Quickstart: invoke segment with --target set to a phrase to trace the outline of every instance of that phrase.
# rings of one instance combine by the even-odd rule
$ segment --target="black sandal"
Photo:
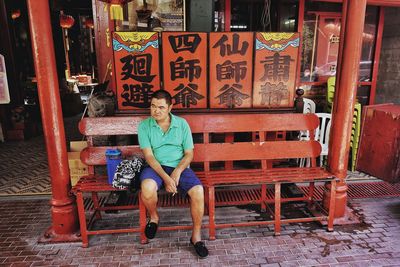
[[[200,258],[206,258],[209,254],[208,249],[206,247],[204,242],[200,241],[196,242],[195,244],[193,243],[191,237],[190,239],[190,243],[194,248],[197,254]]]
[[[145,229],[145,236],[149,239],[153,239],[155,236],[157,232],[158,226],[158,224],[154,222],[149,221],[146,226]]]

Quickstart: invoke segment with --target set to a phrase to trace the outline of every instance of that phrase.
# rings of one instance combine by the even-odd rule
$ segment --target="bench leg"
[[[89,244],[88,243],[87,226],[85,213],[83,197],[82,192],[78,192],[77,195],[77,203],[78,213],[80,225],[80,229],[82,241],[82,247],[87,248]]]
[[[274,225],[275,235],[278,236],[280,235],[281,227],[281,220],[280,222],[281,214],[281,184],[279,183],[275,183],[275,206],[275,223]]]
[[[209,213],[209,238],[210,240],[214,240],[216,239],[215,234],[216,234],[215,223],[215,188],[212,186],[208,188],[208,195]]]
[[[140,235],[140,240],[141,244],[147,244],[148,242],[144,232],[145,230],[147,218],[146,209],[143,203],[141,196],[141,192],[140,191],[138,195],[139,209],[139,217]]]
[[[265,184],[261,185],[261,212],[266,212],[266,198],[267,190],[267,186],[268,185]]]
[[[99,209],[100,205],[99,206],[99,201],[97,192],[92,192],[92,199],[95,211],[95,215],[96,219],[101,219],[102,217],[101,218],[101,213]]]
[[[313,204],[314,200],[315,182],[314,184],[314,182],[310,182],[308,196],[308,205],[309,207]]]
[[[208,194],[208,187],[206,186],[202,187],[204,188],[204,196],[205,194],[204,200],[205,204],[204,211],[204,215],[209,215],[209,209]]]
[[[331,187],[329,208],[328,221],[328,231],[333,231],[334,220],[335,208],[336,187],[336,181],[334,178],[331,182]]]

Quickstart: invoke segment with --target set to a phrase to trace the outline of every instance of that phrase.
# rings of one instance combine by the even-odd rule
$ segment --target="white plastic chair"
[[[319,142],[321,144],[322,148],[320,156],[320,166],[323,166],[324,158],[328,155],[329,147],[329,140],[331,124],[331,116],[333,116],[329,113],[316,113],[316,114],[319,118],[320,122],[319,126],[316,130],[315,135],[315,140]],[[307,168],[308,167],[310,166],[310,161],[308,158],[307,163],[305,158],[301,159],[300,160],[299,166],[304,167],[306,163]],[[305,135],[299,137],[300,140],[309,140],[309,132],[307,131]]]
[[[316,105],[314,101],[310,99],[306,98],[303,98],[303,104],[304,102],[303,109],[303,114],[314,113],[315,113],[316,107]],[[308,131],[300,131],[299,136],[299,140],[309,140],[309,135]]]
[[[329,140],[331,124],[331,117],[332,117],[331,113],[316,113],[320,120],[320,124],[318,128],[317,130],[316,128],[315,140],[320,142],[322,149],[320,156],[320,166],[323,166],[324,158],[328,155],[329,145]]]
[[[314,113],[315,113],[316,109],[316,105],[314,101],[310,99],[306,98],[303,98],[303,104],[304,102],[303,109],[303,114]]]

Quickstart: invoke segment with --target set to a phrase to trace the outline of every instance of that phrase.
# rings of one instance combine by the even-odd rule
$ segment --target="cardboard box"
[[[73,152],[79,152],[83,150],[83,149],[87,147],[87,141],[71,141],[70,144],[70,151]]]
[[[87,165],[83,164],[81,160],[80,159],[80,152],[68,152],[68,158],[69,168],[72,169],[78,169],[87,168]]]
[[[80,177],[84,176],[84,175],[88,174],[88,166],[81,162],[80,157],[80,152],[68,152],[68,159],[71,182],[72,187],[73,186],[79,181]]]
[[[70,175],[71,181],[71,186],[75,186],[81,177],[81,175]]]

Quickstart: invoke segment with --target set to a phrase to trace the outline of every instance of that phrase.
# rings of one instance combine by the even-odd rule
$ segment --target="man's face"
[[[153,98],[151,101],[150,111],[151,113],[151,117],[153,117],[157,122],[159,121],[163,121],[168,118],[170,112],[172,108],[172,105],[169,105],[167,104],[165,99],[161,99]]]

